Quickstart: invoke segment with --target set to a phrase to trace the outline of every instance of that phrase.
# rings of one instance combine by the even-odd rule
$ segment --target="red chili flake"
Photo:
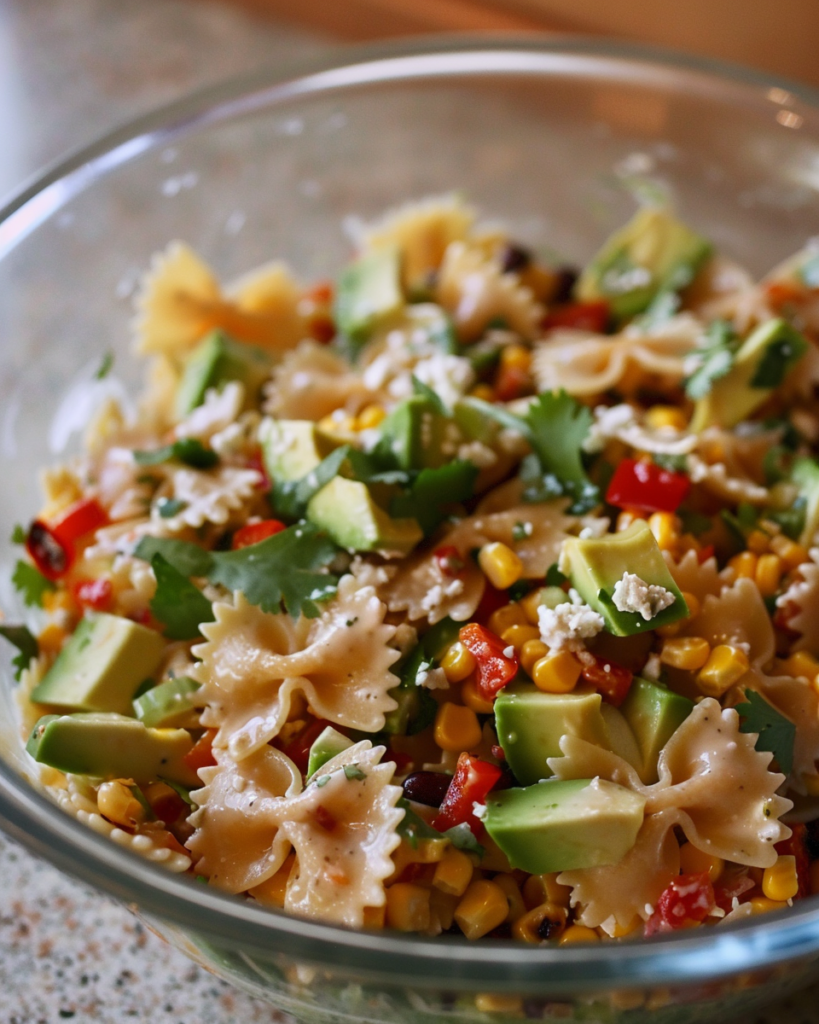
[[[622,704],[629,692],[633,679],[633,673],[624,667],[609,660],[593,655],[594,661],[587,664],[584,661],[581,673],[582,678],[600,692],[604,700],[616,707]]]
[[[458,549],[453,545],[446,545],[438,548],[433,552],[433,556],[436,562],[438,568],[442,575],[448,578],[456,578],[462,576],[466,568],[466,564]]]
[[[645,935],[649,936],[659,933],[682,929],[703,921],[716,906],[715,895],[707,872],[697,874],[681,875],[674,879],[659,897],[654,912],[645,925]]]

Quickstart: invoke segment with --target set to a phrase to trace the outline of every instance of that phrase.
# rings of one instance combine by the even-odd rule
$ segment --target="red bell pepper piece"
[[[660,932],[666,932],[689,927],[693,924],[702,922],[716,906],[714,891],[707,872],[697,874],[681,875],[674,879],[659,897],[654,912],[645,924],[645,935],[650,936]]]
[[[104,526],[110,522],[107,512],[95,498],[87,498],[79,501],[70,506],[66,511],[52,526],[52,531],[54,535],[63,546],[70,547],[78,540]]]
[[[510,655],[505,653],[510,647],[502,639],[485,627],[473,622],[461,628],[459,632],[459,640],[476,660],[476,683],[479,693],[487,700],[492,700],[502,688],[514,678],[518,671],[520,661],[514,649]]]
[[[72,586],[72,591],[77,602],[80,606],[99,611],[105,611],[110,608],[111,604],[113,589],[111,581],[106,578],[102,577],[94,579],[80,579]]]
[[[799,887],[796,898],[803,898],[811,893],[810,880],[810,859],[806,843],[807,837],[807,826],[803,823],[793,823],[791,827],[792,833],[790,837],[775,844],[776,852],[781,855],[790,855],[794,856]]]
[[[675,512],[690,490],[690,480],[686,475],[661,468],[653,463],[630,459],[623,459],[618,465],[610,482],[606,495],[606,500],[609,504],[623,508],[632,508],[650,512],[662,511],[671,513]]]
[[[459,757],[455,772],[442,802],[439,812],[432,822],[432,827],[442,832],[465,822],[476,836],[482,832],[483,826],[480,820],[474,815],[474,805],[485,803],[486,798],[504,774],[501,768],[463,752]]]
[[[281,521],[274,519],[267,519],[256,523],[248,524],[240,528],[234,535],[232,541],[232,550],[238,550],[258,543],[286,529],[286,525]]]
[[[74,557],[73,545],[66,545],[61,542],[47,524],[40,520],[35,520],[31,523],[26,537],[25,548],[40,573],[49,580],[56,580],[65,574],[70,567]]]
[[[531,390],[532,381],[528,372],[518,367],[510,366],[502,366],[498,373],[494,383],[494,391],[497,401],[507,402],[515,400],[525,394],[527,390]]]
[[[216,730],[211,729],[204,732],[191,749],[183,758],[187,766],[194,772],[198,772],[200,768],[216,766],[217,762],[212,750],[213,739],[216,735]]]
[[[618,707],[622,704],[629,692],[633,679],[633,673],[624,667],[593,654],[594,662],[584,663],[581,673],[582,678],[596,689],[606,702]]]
[[[597,333],[606,333],[610,320],[610,306],[604,299],[596,301],[567,303],[555,306],[547,313],[542,322],[542,326],[544,330],[560,327],[591,331]]]
[[[466,567],[465,560],[455,545],[445,545],[438,548],[433,552],[433,556],[442,575],[448,578],[459,578],[463,573]]]

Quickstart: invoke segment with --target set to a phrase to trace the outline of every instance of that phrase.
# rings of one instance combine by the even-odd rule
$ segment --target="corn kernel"
[[[758,560],[758,556],[754,553],[750,551],[744,551],[732,557],[728,562],[727,565],[734,570],[738,578],[745,578],[754,579],[755,577]]]
[[[559,938],[565,927],[567,915],[566,909],[547,901],[530,910],[512,925],[512,936],[519,940],[535,944],[542,942],[547,938],[552,939]]]
[[[480,938],[500,925],[508,915],[509,905],[504,891],[492,881],[481,879],[471,883],[466,890],[455,912],[455,921],[468,939],[473,940]]]
[[[445,893],[461,897],[465,892],[472,879],[473,871],[473,864],[470,858],[462,851],[450,845],[436,866],[432,883],[434,887]]]
[[[474,657],[471,653],[460,641],[456,641],[448,649],[441,662],[441,667],[449,683],[456,683],[462,681],[472,674],[476,667],[476,662]]]
[[[655,512],[648,518],[648,525],[654,535],[661,550],[673,550],[680,537],[680,520],[670,512]]]
[[[508,1015],[519,1015],[524,1007],[522,997],[509,994],[486,993],[475,995],[475,1006],[478,1011],[484,1013],[502,1013]]]
[[[801,779],[806,795],[814,797],[819,796],[819,774],[802,774]]]
[[[764,896],[753,898],[749,901],[752,909],[752,915],[762,914],[778,910],[787,908],[787,902],[781,902],[772,900]]]
[[[795,677],[803,677],[809,681],[813,681],[819,673],[819,661],[807,651],[798,651],[791,655],[783,663],[783,670],[788,674]]]
[[[513,369],[528,372],[530,368],[531,360],[531,352],[524,345],[512,344],[501,349],[499,360],[502,367],[506,369]]]
[[[536,588],[528,593],[520,600],[519,604],[524,613],[526,621],[532,625],[537,626],[539,622],[539,616],[540,600],[542,588]]]
[[[492,542],[483,546],[478,553],[478,563],[481,569],[489,580],[497,589],[504,590],[509,588],[520,579],[523,572],[523,564],[517,554],[509,547],[501,542]]]
[[[786,902],[797,895],[799,887],[795,855],[779,855],[775,863],[764,870],[762,885],[762,890],[765,897],[776,902]]]
[[[125,828],[133,829],[145,819],[145,809],[132,793],[130,786],[119,780],[103,782],[97,793],[97,803],[100,814],[115,825]]]
[[[356,418],[356,428],[360,431],[377,428],[387,416],[386,412],[384,408],[377,404],[372,404],[367,406],[360,412]]]
[[[258,885],[247,891],[260,902],[280,909],[284,907],[285,894],[291,871],[295,862],[295,853],[290,853],[276,873]]]
[[[569,908],[570,902],[571,888],[558,883],[556,873],[545,873],[538,875],[533,875],[526,879],[523,888],[523,898],[527,908],[531,909],[544,903],[550,903],[563,908]]]
[[[690,620],[695,618],[700,614],[701,608],[701,603],[695,594],[687,591],[681,591],[682,595],[688,609],[688,615],[685,617]]]
[[[386,919],[386,906],[380,907],[364,907],[363,912],[362,925],[365,929],[380,930],[385,927]]]
[[[695,874],[708,873],[709,880],[713,883],[720,877],[724,868],[724,860],[717,856],[703,852],[689,842],[680,847],[680,856],[681,872],[685,874]]]
[[[770,547],[770,535],[755,527],[748,535],[746,539],[747,548],[752,552],[761,555],[767,552]]]
[[[680,638],[665,639],[660,656],[661,662],[675,668],[690,671],[701,669],[706,663],[711,652],[710,646],[704,638],[698,637],[680,637]]]
[[[686,430],[688,424],[687,417],[680,407],[655,405],[646,412],[645,419],[646,425],[650,428],[656,430],[667,428],[680,432]]]
[[[577,943],[592,942],[596,942],[600,941],[600,937],[594,929],[578,924],[571,924],[561,936],[559,942],[560,946]]]
[[[566,693],[573,690],[581,674],[582,666],[578,659],[569,650],[560,650],[543,657],[533,665],[531,676],[538,689],[550,693]]]
[[[357,428],[356,422],[351,416],[342,413],[341,415],[332,414],[324,417],[317,424],[318,429],[324,433],[333,434],[346,434],[354,432]]]
[[[470,677],[463,684],[460,690],[460,696],[465,706],[476,714],[491,714],[494,710],[494,703],[482,695],[478,688],[474,677]]]
[[[49,654],[55,654],[59,652],[63,645],[67,637],[67,633],[64,628],[54,623],[45,626],[38,637],[38,643],[40,651]]]
[[[784,569],[784,562],[775,554],[768,553],[760,555],[755,572],[754,578],[762,597],[769,597],[774,595],[779,588]]]
[[[771,540],[770,547],[773,553],[780,557],[788,570],[792,570],[809,559],[809,553],[806,548],[792,540],[784,534],[779,534]]]
[[[540,640],[540,632],[537,627],[530,625],[514,625],[505,630],[501,637],[506,644],[511,645],[518,651],[522,650],[525,643],[532,640]]]
[[[434,730],[435,741],[443,751],[460,752],[474,748],[481,742],[482,730],[475,711],[468,707],[448,702],[440,705],[436,715]]]
[[[70,591],[61,589],[47,590],[42,594],[42,606],[48,613],[65,612],[73,615],[78,612],[78,605]]]
[[[495,610],[488,619],[487,625],[489,630],[500,636],[513,625],[524,625],[528,623],[524,612],[518,603],[512,602]]]
[[[622,938],[635,932],[643,926],[643,922],[639,915],[635,915],[631,920],[623,926],[616,921],[610,935],[606,932],[601,933],[601,937],[610,938]]]
[[[430,890],[414,883],[397,883],[386,888],[386,912],[385,919],[388,927],[401,931],[427,931],[430,923]]]
[[[448,931],[454,923],[454,913],[457,907],[460,897],[444,893],[438,889],[434,888],[430,890],[431,930],[432,934],[437,934],[437,926],[439,925],[441,930]]]
[[[499,873],[492,880],[505,892],[509,906],[509,910],[504,923],[512,923],[525,914],[527,909],[517,883],[512,875],[507,873]]]
[[[495,398],[493,387],[485,383],[480,383],[471,389],[470,395],[472,396],[488,402],[493,402]]]
[[[659,637],[667,638],[676,636],[680,631],[684,623],[684,620],[679,620],[656,628],[655,632]]]
[[[707,661],[697,676],[697,684],[702,693],[707,696],[720,697],[749,670],[749,663],[747,655],[739,648],[729,645],[719,645],[712,649]]]
[[[629,528],[637,519],[645,519],[645,515],[640,510],[630,509],[625,509],[618,514],[616,522],[616,532],[622,532]]]
[[[549,654],[549,648],[543,641],[535,639],[526,642],[523,646],[520,653],[520,663],[526,672],[531,676],[535,664]]]

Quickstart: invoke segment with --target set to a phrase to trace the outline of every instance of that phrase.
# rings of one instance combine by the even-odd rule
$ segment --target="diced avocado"
[[[475,440],[490,446],[496,439],[501,429],[498,421],[488,416],[480,403],[468,396],[455,402],[453,408],[453,417],[458,427],[468,440]]]
[[[385,247],[367,254],[345,268],[339,279],[334,310],[336,322],[342,335],[357,345],[366,342],[374,330],[385,321],[399,313],[405,303],[401,287],[400,256],[398,247]]]
[[[805,519],[803,528],[799,539],[801,544],[810,546],[819,528],[819,463],[808,457],[800,457],[794,461],[791,471],[791,479],[798,486],[800,496],[804,501]]]
[[[331,759],[353,745],[352,741],[329,725],[319,735],[310,748],[308,760],[307,777],[309,778]]]
[[[72,715],[49,715],[40,719],[33,729],[27,744],[27,751],[35,760],[67,773],[90,776],[103,779],[129,778],[138,783],[164,778],[190,788],[199,783],[198,777],[186,764],[184,758],[194,744],[191,736],[185,729],[153,729],[136,719],[113,713],[81,713]]]
[[[262,422],[259,433],[265,467],[271,478],[289,481],[300,479],[317,466],[339,444],[320,431],[312,421],[268,419]]]
[[[450,461],[454,454],[454,450],[446,451],[447,441],[451,441],[453,432],[456,438],[461,434],[453,421],[441,413],[430,399],[422,395],[414,395],[399,404],[382,423],[379,429],[383,437],[389,439],[391,450],[401,468],[409,470],[438,467]]]
[[[582,301],[607,300],[614,316],[620,321],[644,311],[656,294],[664,290],[679,290],[686,286],[711,252],[711,244],[678,220],[666,208],[644,207],[627,224],[610,236],[601,249],[582,273],[576,287],[576,297]]]
[[[156,671],[165,652],[166,642],[159,633],[123,617],[102,613],[88,613],[63,647],[54,663],[31,694],[32,701],[75,711],[117,712],[123,714],[132,714],[132,698],[142,682]]]
[[[803,335],[783,319],[776,318],[768,321],[756,328],[742,344],[728,373],[713,382],[707,394],[696,402],[690,429],[698,433],[711,425],[729,429],[744,420],[768,399],[810,347]]]
[[[645,520],[637,520],[625,531],[596,538],[571,537],[563,543],[559,568],[569,577],[584,601],[602,616],[609,631],[616,635],[630,635],[670,624],[686,616],[688,610],[681,593],[669,571],[655,538]],[[638,611],[622,610],[614,604],[614,588],[623,578],[624,574],[634,575],[647,586],[657,586],[673,595],[673,602],[647,619]]]
[[[356,551],[377,551],[389,554],[405,555],[423,539],[423,532],[414,518],[393,518],[377,505],[365,484],[337,476],[318,492],[307,505],[307,519],[324,530],[339,546]]]
[[[401,664],[393,669],[400,677],[401,683],[389,693],[398,702],[398,707],[386,715],[384,731],[392,735],[413,735],[427,727],[434,719],[438,706],[428,690],[416,682],[423,665],[435,667],[448,648],[457,640],[461,623],[454,622],[451,618],[445,617],[428,630],[421,640]]]
[[[196,725],[195,702],[194,696],[200,687],[199,683],[185,676],[181,676],[162,683],[148,690],[133,700],[132,705],[137,718],[149,727],[192,727]]]
[[[694,708],[693,702],[662,685],[639,677],[634,677],[628,694],[620,709],[636,737],[642,760],[641,778],[647,785],[657,781],[657,765],[659,754],[672,735]]]
[[[203,403],[207,390],[221,388],[230,381],[240,381],[245,387],[245,407],[255,407],[262,386],[269,376],[272,364],[271,356],[262,349],[233,340],[221,330],[214,330],[201,341],[187,357],[175,398],[175,411],[177,418],[182,418]]]
[[[634,845],[644,818],[645,798],[629,789],[602,779],[580,780],[547,780],[528,787],[507,789],[490,795],[486,802],[487,810],[484,822],[488,833],[507,856],[512,867],[538,874],[617,864]]]
[[[548,758],[561,756],[560,741],[564,735],[576,736],[607,748],[608,734],[601,710],[601,697],[599,693],[581,693],[549,694],[524,683],[505,688],[499,693],[494,705],[496,727],[499,745],[503,748],[505,758],[517,780],[524,785],[530,785],[551,776],[552,772],[546,762]]]

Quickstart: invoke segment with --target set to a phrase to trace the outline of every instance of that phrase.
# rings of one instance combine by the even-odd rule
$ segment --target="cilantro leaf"
[[[13,528],[10,540],[12,544],[25,544],[27,536],[27,531],[22,525],[18,523]]]
[[[364,780],[367,776],[365,772],[356,764],[347,764],[343,766],[343,772],[347,780]]]
[[[44,576],[31,564],[22,560],[18,560],[12,576],[12,583],[27,606],[42,607],[44,594],[55,589],[55,584]]]
[[[723,320],[715,320],[707,328],[705,345],[696,352],[700,364],[683,384],[688,397],[695,400],[703,398],[707,395],[715,381],[725,376],[733,366],[734,360],[740,341],[731,324]]]
[[[565,583],[569,582],[569,577],[564,574],[559,568],[557,562],[551,564],[546,572],[545,581],[546,586],[555,586],[560,587]]]
[[[182,541],[148,537],[142,539],[134,552],[137,557],[151,562],[158,552],[182,575],[203,577],[232,591],[241,590],[247,600],[268,612],[279,612],[283,606],[294,618],[302,614],[309,619],[321,614],[316,603],[329,599],[336,591],[337,577],[321,570],[335,558],[337,551],[335,544],[312,524],[299,523],[256,544],[234,551],[208,551],[195,544]]]
[[[114,362],[114,354],[109,350],[104,355],[94,375],[96,380],[103,380],[109,374]]]
[[[201,623],[212,622],[215,618],[211,603],[193,583],[167,560],[161,553],[156,552],[150,562],[157,581],[156,594],[149,604],[153,615],[165,626],[164,635],[173,640],[188,640],[195,639],[201,635],[199,627]]]
[[[156,507],[161,518],[172,518],[187,507],[187,502],[183,500],[165,497],[161,497],[156,503]]]
[[[471,462],[463,460],[455,460],[436,469],[424,469],[419,472],[406,492],[393,498],[390,507],[390,515],[396,518],[416,518],[426,537],[430,535],[445,517],[444,507],[465,500],[472,496],[475,482],[479,472],[478,467]]]
[[[19,681],[24,670],[28,668],[30,661],[39,655],[39,646],[36,639],[26,626],[18,625],[0,625],[0,634],[18,649],[19,654],[14,657],[12,662],[15,667],[15,678]]]
[[[745,690],[747,703],[736,705],[735,709],[741,717],[740,731],[744,733],[757,733],[758,737],[755,746],[758,751],[770,751],[774,756],[781,771],[786,775],[791,772],[793,765],[793,752],[796,730],[795,724],[781,714],[758,693],[752,690]]]
[[[434,410],[442,416],[446,417],[450,415],[440,396],[433,389],[423,382],[413,374],[411,378],[413,389],[413,394],[424,398],[428,400]]]
[[[428,824],[418,815],[413,811],[407,799],[402,796],[395,805],[404,810],[404,817],[397,827],[398,834],[409,843],[412,848],[416,849],[419,841],[427,839],[448,839],[455,848],[474,853],[481,858],[485,852],[484,847],[478,843],[469,826],[465,823],[451,828],[443,832],[438,831]]]
[[[219,460],[217,453],[203,445],[201,441],[195,438],[182,438],[169,445],[150,451],[135,450],[133,454],[135,462],[139,465],[146,466],[158,465],[170,461],[179,461],[196,469],[209,469],[216,465]]]
[[[339,469],[349,454],[350,448],[345,445],[334,450],[307,474],[296,480],[278,480],[274,483],[271,493],[271,501],[277,514],[285,520],[297,521],[305,515],[307,506],[312,497],[338,475]]]

